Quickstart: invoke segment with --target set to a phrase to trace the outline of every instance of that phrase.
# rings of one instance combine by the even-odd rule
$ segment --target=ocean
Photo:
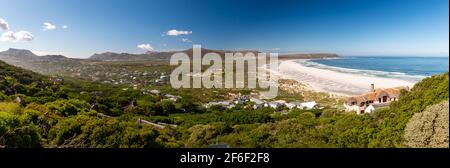
[[[449,57],[386,57],[388,56],[378,57],[346,56],[334,59],[320,59],[305,61],[300,61],[296,62],[306,66],[331,70],[346,73],[350,73],[370,76],[402,79],[415,82],[432,75],[437,74],[441,74],[449,71]]]

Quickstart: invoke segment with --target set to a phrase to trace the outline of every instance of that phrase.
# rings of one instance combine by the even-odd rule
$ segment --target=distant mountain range
[[[69,58],[62,55],[51,55],[39,56],[28,50],[11,48],[5,51],[0,52],[0,60],[4,61],[9,64],[27,69],[37,72],[48,74],[64,69],[64,68],[76,66],[80,65],[81,59]]]
[[[193,49],[186,49],[188,50],[160,52],[151,51],[141,54],[119,53],[110,52],[106,52],[98,54],[95,54],[88,58],[86,59],[89,60],[95,60],[110,61],[131,60],[166,60],[168,61],[173,54],[178,53],[180,52],[185,53],[189,56],[192,57],[193,53]],[[201,51],[202,55],[206,53],[212,52],[217,53],[222,56],[224,56],[227,51],[221,50],[213,50],[202,48]],[[245,52],[254,52],[256,53],[258,51],[242,51]],[[229,51],[232,52],[234,51]]]
[[[11,48],[7,50],[6,51],[0,52],[0,59],[22,60],[25,61],[69,61],[80,60],[66,57],[62,55],[49,55],[39,56],[35,54],[29,50],[21,49],[17,49]]]
[[[108,52],[97,54],[95,54],[88,58],[88,60],[96,60],[109,61],[132,60],[150,60],[154,59],[163,60],[170,60],[170,58],[173,54],[181,52],[185,53],[192,58],[193,53],[193,49],[186,49],[188,50],[177,51],[161,52],[157,52],[151,51],[141,54],[120,53]],[[279,56],[280,59],[302,59],[323,58],[331,58],[338,57],[338,55],[333,53],[314,53],[310,54],[288,54]],[[206,53],[214,52],[222,56],[229,52],[233,53],[238,52],[247,53],[251,52],[257,55],[258,51],[249,50],[239,51],[212,50],[211,49],[202,48],[201,51],[202,55]]]
[[[87,61],[91,60],[94,61],[109,61],[132,60],[170,60],[170,57],[174,54],[180,52],[186,53],[187,55],[192,56],[193,54],[193,49],[189,49],[180,51],[176,51],[160,52],[150,51],[142,54],[120,53],[111,52],[97,53],[93,55],[86,59],[81,59],[69,58],[62,55],[49,55],[39,56],[28,50],[11,48],[5,51],[0,52],[0,59],[8,61],[9,60],[30,62],[41,61],[80,61],[84,60]],[[280,55],[279,58],[284,59],[302,59],[319,58],[323,58],[338,57],[338,54],[328,53],[314,53],[312,54],[296,54]],[[203,48],[201,50],[202,55],[206,53],[212,52],[217,53],[222,56],[227,52],[241,52],[245,53],[252,52],[256,54],[258,51],[247,50],[243,51],[236,51],[214,50]]]
[[[74,69],[86,63],[106,61],[121,61],[126,62],[131,61],[154,62],[167,63],[173,54],[180,52],[186,53],[188,56],[193,57],[193,48],[180,51],[156,52],[153,51],[140,54],[122,53],[107,52],[95,54],[88,58],[84,59],[69,58],[62,55],[49,55],[39,56],[28,50],[11,48],[0,53],[0,60],[4,61],[10,64],[44,74],[53,74],[63,72],[68,69]],[[322,58],[339,57],[336,54],[318,53],[312,54],[300,54],[280,55],[278,59],[301,59]],[[201,50],[202,56],[206,53],[214,52],[224,57],[225,53],[232,52],[230,53],[239,52],[246,53],[251,52],[256,55],[258,51],[247,50],[243,51],[236,51],[214,50],[203,48]]]

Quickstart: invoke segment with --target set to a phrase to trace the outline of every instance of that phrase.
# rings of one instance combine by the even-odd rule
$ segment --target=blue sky
[[[304,52],[331,52],[343,55],[381,55],[404,56],[449,56],[449,0],[307,0],[301,1],[239,0],[159,0],[63,0],[0,0],[0,18],[9,25],[7,30],[0,28],[0,33],[7,35],[0,41],[0,50],[11,48],[20,48],[29,49],[39,54],[62,54],[72,57],[84,58],[96,53],[108,51],[119,52],[141,53],[153,49],[159,51],[191,48],[193,44],[201,44],[204,48],[219,49],[256,49],[281,53]],[[26,33],[20,31],[27,31],[33,38],[26,38]],[[50,23],[46,30],[44,30],[44,23]],[[145,49],[136,47],[141,44],[150,44],[140,46]],[[169,30],[177,30],[168,35]]]

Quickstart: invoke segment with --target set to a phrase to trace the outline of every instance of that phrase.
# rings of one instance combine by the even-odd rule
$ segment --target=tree
[[[449,148],[449,103],[447,99],[446,101],[427,107],[424,111],[420,113],[416,113],[410,120],[407,124],[404,137],[405,139],[405,144],[410,147],[421,148]]]
[[[63,116],[68,116],[75,115],[80,112],[86,112],[90,110],[90,105],[87,103],[83,101],[76,99],[72,99],[66,100],[63,99],[48,103],[46,105],[50,112]]]
[[[41,147],[41,137],[39,133],[39,129],[25,118],[20,116],[0,111],[0,146],[6,146],[4,147],[14,148],[18,147],[21,148],[32,148]]]

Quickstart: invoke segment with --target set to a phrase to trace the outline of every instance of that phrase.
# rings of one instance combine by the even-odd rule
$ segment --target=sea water
[[[449,71],[449,57],[394,57],[382,56],[384,57],[376,56],[346,56],[333,59],[318,59],[306,61],[300,61],[296,62],[305,66],[318,68],[331,70],[340,72],[379,77],[396,78],[411,81],[418,81],[426,77],[437,74],[441,74]]]

